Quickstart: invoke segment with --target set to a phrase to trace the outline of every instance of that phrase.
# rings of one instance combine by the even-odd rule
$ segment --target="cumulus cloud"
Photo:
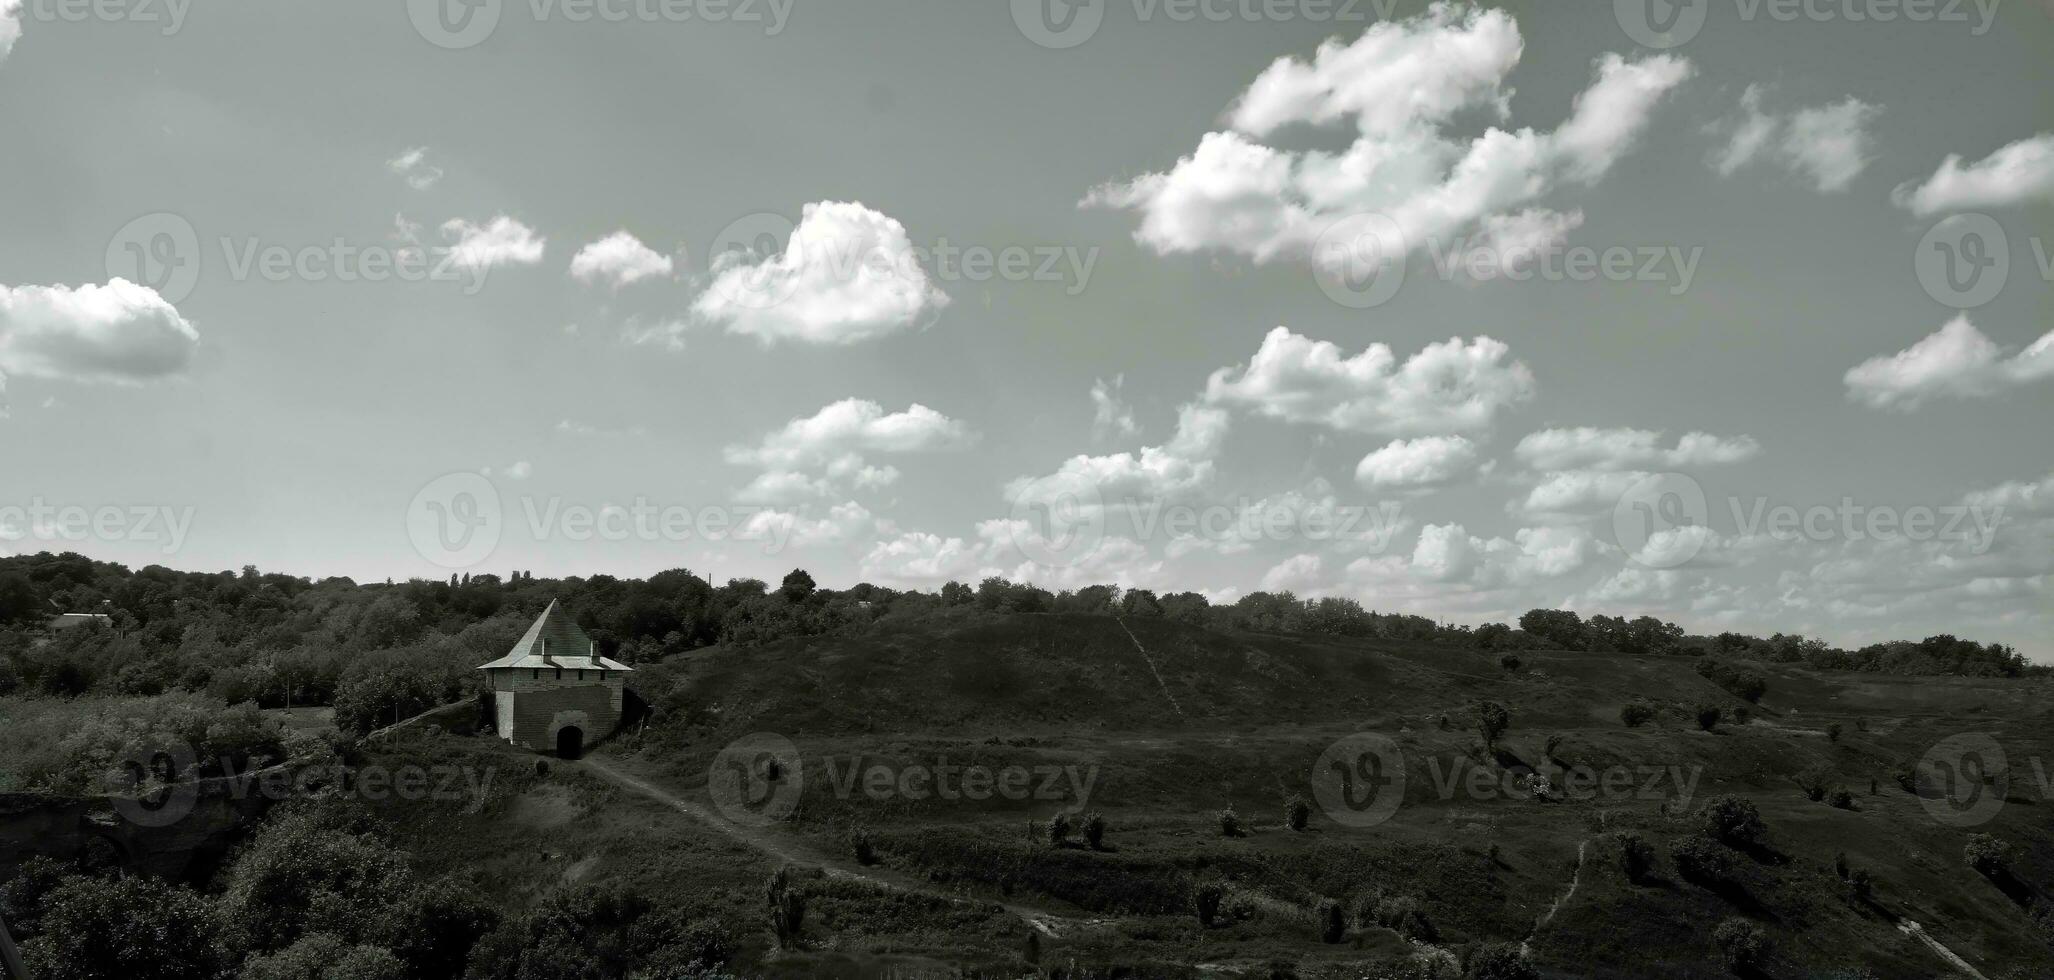
[[[412,147],[403,151],[397,156],[387,161],[387,168],[393,173],[403,178],[410,187],[416,190],[427,190],[436,184],[444,175],[444,171],[426,161],[427,147]]]
[[[0,0],[0,60],[4,60],[11,52],[12,48],[22,34],[20,12],[24,0]]]
[[[1457,115],[1481,110],[1505,121],[1510,93],[1504,80],[1519,61],[1524,41],[1508,13],[1443,3],[1412,19],[1377,23],[1348,45],[1329,40],[1309,61],[1281,58],[1260,75],[1227,113],[1228,129],[1203,135],[1196,149],[1168,170],[1098,187],[1084,204],[1124,208],[1141,214],[1135,239],[1160,254],[1220,249],[1264,261],[1320,257],[1313,247],[1323,233],[1354,214],[1378,213],[1394,221],[1408,250],[1460,233],[1481,221],[1521,208],[1565,184],[1593,184],[1639,140],[1657,103],[1691,74],[1690,62],[1667,54],[1632,62],[1611,54],[1595,62],[1593,82],[1575,99],[1569,117],[1553,132],[1492,127],[1472,140],[1443,132]],[[1259,141],[1286,126],[1332,127],[1351,123],[1356,135],[1346,150],[1286,150]]]
[[[2006,357],[2003,350],[1974,326],[1963,314],[1903,351],[1870,359],[1847,371],[1844,378],[1849,398],[1873,408],[1912,410],[1931,398],[1980,398],[2054,376],[2054,331],[2050,331],[2017,355]]]
[[[1872,160],[1872,141],[1866,129],[1881,109],[1851,97],[1836,103],[1779,114],[1762,109],[1766,89],[1757,83],[1744,89],[1736,115],[1711,128],[1725,136],[1725,143],[1712,159],[1714,170],[1727,177],[1756,162],[1774,162],[1809,179],[1818,191],[1825,193],[1844,191]]]
[[[1894,203],[1922,217],[1948,211],[2014,206],[2037,200],[2054,200],[2054,133],[2044,133],[2003,146],[1980,161],[1964,165],[1962,156],[1950,153],[1932,176],[1921,185],[1914,182],[1899,186],[1893,194]]]
[[[583,283],[604,282],[617,289],[643,279],[667,277],[673,274],[674,263],[671,257],[657,253],[627,231],[621,230],[582,247],[572,259],[569,270],[572,277]]]
[[[803,548],[846,544],[869,535],[880,524],[873,514],[858,502],[849,501],[831,506],[823,516],[815,517],[804,512],[768,509],[756,511],[736,530],[736,537],[743,540],[766,540]]]
[[[875,401],[849,398],[824,407],[812,416],[794,419],[753,446],[730,446],[724,456],[732,464],[760,467],[763,471],[744,491],[744,497],[753,500],[780,501],[825,495],[844,487],[875,490],[895,483],[900,474],[894,467],[873,465],[866,460],[870,454],[908,454],[954,450],[968,447],[977,438],[967,425],[917,403],[902,412],[888,413]]]
[[[1750,436],[1721,437],[1701,432],[1686,433],[1672,449],[1660,446],[1661,432],[1641,429],[1580,427],[1537,431],[1523,438],[1513,452],[1525,465],[1538,470],[1563,470],[1582,469],[1619,470],[1649,466],[1674,468],[1740,462],[1759,454],[1759,443]]]
[[[1545,473],[1518,506],[1526,514],[1537,517],[1581,517],[1608,511],[1615,507],[1623,495],[1650,474],[1639,471],[1567,470]]]
[[[1215,461],[1230,426],[1226,411],[1196,404],[1182,406],[1175,435],[1163,445],[1143,447],[1140,451],[1100,455],[1079,454],[1064,461],[1053,474],[1037,478],[1023,477],[1008,482],[1005,499],[1017,506],[1037,502],[1061,502],[1065,505],[1111,504],[1124,500],[1154,500],[1184,496],[1209,482],[1215,472]]]
[[[1415,489],[1444,484],[1471,473],[1477,468],[1479,455],[1477,448],[1470,440],[1461,436],[1436,436],[1409,440],[1396,440],[1365,456],[1358,464],[1354,475],[1360,484],[1371,489]]]
[[[1266,417],[1325,426],[1339,431],[1401,435],[1442,434],[1479,431],[1489,427],[1499,412],[1530,400],[1536,387],[1529,369],[1521,362],[1508,360],[1509,347],[1488,337],[1430,344],[1400,364],[1390,347],[1377,342],[1350,358],[1334,343],[1309,339],[1280,326],[1270,332],[1247,365],[1213,372],[1204,395],[1206,403],[1244,407]]]
[[[76,381],[137,384],[184,373],[199,342],[198,330],[154,290],[116,277],[105,285],[0,287],[0,374]]]
[[[543,258],[546,241],[529,227],[507,215],[499,215],[481,226],[462,219],[451,219],[441,226],[443,234],[452,241],[451,250],[452,262],[457,266],[474,272],[508,264],[534,265]]]
[[[1121,393],[1125,375],[1116,375],[1109,384],[1105,379],[1095,379],[1089,395],[1094,406],[1093,435],[1095,440],[1106,441],[1135,435],[1139,429],[1132,407],[1123,400]]]
[[[851,344],[926,325],[951,300],[929,280],[901,223],[857,202],[826,201],[807,205],[783,252],[761,256],[734,251],[716,258],[710,285],[693,303],[694,315],[734,333],[751,336],[766,344],[787,340],[815,344]]]

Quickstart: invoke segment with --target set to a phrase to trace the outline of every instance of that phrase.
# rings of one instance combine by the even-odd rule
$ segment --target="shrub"
[[[1622,706],[1619,716],[1622,723],[1629,727],[1638,727],[1654,718],[1655,712],[1651,707],[1643,704],[1633,703]]]
[[[1474,980],[1539,980],[1540,975],[1535,967],[1526,960],[1518,945],[1510,943],[1489,943],[1479,948],[1471,955],[1465,976]]]
[[[1630,832],[1619,832],[1615,838],[1621,849],[1621,869],[1628,881],[1637,883],[1645,879],[1652,867],[1654,858],[1654,849],[1650,844],[1638,835]]]
[[[1338,944],[1346,933],[1346,922],[1341,905],[1334,900],[1326,899],[1320,902],[1317,908],[1316,915],[1321,941],[1328,944]]]
[[[875,864],[877,859],[871,834],[865,829],[859,828],[850,833],[850,842],[852,850],[859,864],[867,866]]]
[[[1730,868],[1730,858],[1727,852],[1711,839],[1701,836],[1695,836],[1684,839],[1672,847],[1671,858],[1679,874],[1687,880],[1709,886],[1722,882]]]
[[[1565,736],[1558,734],[1553,734],[1546,737],[1544,744],[1544,756],[1549,759],[1555,759],[1559,750],[1565,741]]]
[[[1766,834],[1766,829],[1753,802],[1734,796],[1722,796],[1712,801],[1705,809],[1703,832],[1706,836],[1732,847],[1742,848],[1760,845]]]
[[[71,877],[48,894],[41,909],[40,936],[28,947],[32,975],[90,980],[202,980],[215,976],[221,921],[205,898],[185,888],[142,875],[113,878]]]
[[[1071,823],[1067,814],[1059,812],[1049,818],[1045,825],[1046,841],[1052,845],[1060,846],[1066,842],[1072,830]]]
[[[1767,939],[1762,929],[1752,922],[1738,918],[1728,918],[1719,925],[1714,933],[1714,940],[1723,953],[1727,967],[1736,972],[1753,970],[1760,965],[1766,955]]]
[[[1515,654],[1505,654],[1500,659],[1500,665],[1506,672],[1515,672],[1521,667],[1522,663],[1521,659]]]
[[[1302,795],[1295,794],[1286,802],[1286,824],[1292,831],[1304,831],[1309,823],[1310,805]]]
[[[1243,828],[1236,812],[1230,807],[1219,812],[1216,819],[1221,835],[1225,837],[1238,837],[1243,835]]]
[[[1721,720],[1723,712],[1719,706],[1710,704],[1700,704],[1695,709],[1695,716],[1697,724],[1702,730],[1709,731],[1713,730]]]
[[[767,881],[765,891],[767,911],[779,946],[785,948],[791,947],[802,933],[805,910],[805,899],[802,891],[791,884],[789,868],[781,867]]]
[[[1845,788],[1835,788],[1828,796],[1827,801],[1829,805],[1839,809],[1848,810],[1853,810],[1855,806],[1853,794]]]
[[[1103,846],[1103,840],[1106,828],[1106,822],[1102,814],[1094,813],[1084,818],[1083,825],[1083,832],[1088,846],[1093,850],[1101,850]]]
[[[1849,875],[1850,868],[1847,857],[1846,852],[1837,852],[1835,858],[1834,866],[1836,875],[1842,880],[1846,880]]]
[[[1202,882],[1193,886],[1192,895],[1192,908],[1201,926],[1210,927],[1217,921],[1221,904],[1225,893],[1224,886],[1217,882]]]
[[[1826,794],[1825,781],[1828,772],[1822,766],[1814,765],[1806,768],[1797,775],[1796,780],[1808,799],[1815,802],[1822,800]]]
[[[1827,725],[1825,729],[1825,733],[1830,742],[1835,743],[1839,742],[1843,732],[1843,728],[1840,723],[1834,722]]]
[[[1964,850],[1964,857],[1969,867],[1986,876],[1994,876],[2005,870],[2009,844],[1989,834],[1976,834],[1971,836]]]
[[[1851,896],[1857,900],[1866,902],[1871,899],[1873,892],[1873,878],[1871,873],[1864,869],[1851,869],[1846,876],[1846,880]]]
[[[1394,931],[1412,942],[1433,942],[1438,938],[1437,930],[1425,914],[1417,899],[1407,895],[1387,895],[1379,894],[1366,901],[1365,920]]]

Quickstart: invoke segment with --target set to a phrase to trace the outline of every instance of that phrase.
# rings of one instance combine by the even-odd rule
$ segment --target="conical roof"
[[[517,668],[532,669],[547,668],[592,669],[627,671],[633,668],[599,656],[594,643],[554,599],[507,655],[478,669]]]

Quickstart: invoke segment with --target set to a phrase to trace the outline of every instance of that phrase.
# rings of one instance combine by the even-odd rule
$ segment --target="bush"
[[[1709,731],[1713,730],[1722,718],[1723,712],[1719,706],[1710,704],[1700,704],[1695,709],[1695,716],[1697,724],[1702,730]]]
[[[1825,732],[1830,742],[1835,743],[1839,742],[1843,732],[1843,728],[1841,724],[1837,722],[1827,724]]]
[[[1471,955],[1465,976],[1474,980],[1539,980],[1540,975],[1535,967],[1528,962],[1518,945],[1510,943],[1489,943],[1479,948]]]
[[[767,881],[765,891],[767,912],[778,944],[783,949],[793,945],[802,933],[805,910],[805,900],[802,891],[792,886],[788,868],[781,867]]]
[[[1721,883],[1730,869],[1731,860],[1727,852],[1711,839],[1701,836],[1693,836],[1679,842],[1671,848],[1671,858],[1680,876],[1689,881],[1708,886]]]
[[[1621,849],[1621,869],[1628,881],[1637,883],[1644,880],[1653,866],[1654,850],[1650,844],[1638,835],[1630,832],[1619,832],[1615,838]]]
[[[1621,722],[1628,727],[1638,727],[1654,718],[1655,712],[1650,706],[1636,703],[1630,703],[1622,707],[1619,714]]]
[[[1231,838],[1243,836],[1243,828],[1235,811],[1230,807],[1221,811],[1217,815],[1217,823],[1222,836]]]
[[[1503,704],[1492,701],[1481,701],[1472,706],[1478,731],[1487,747],[1495,747],[1497,740],[1509,728],[1509,713]]]
[[[1864,869],[1850,869],[1845,879],[1851,896],[1857,900],[1866,902],[1870,900],[1873,894],[1873,878],[1871,873]]]
[[[1437,929],[1425,914],[1418,900],[1408,895],[1389,895],[1379,893],[1371,897],[1365,904],[1363,919],[1394,931],[1409,941],[1417,942],[1432,942],[1438,939]]]
[[[1295,794],[1286,801],[1286,824],[1292,831],[1303,831],[1308,827],[1310,812],[1310,806],[1307,800],[1301,795]]]
[[[1828,796],[1827,801],[1830,806],[1844,810],[1853,810],[1855,806],[1853,794],[1845,788],[1835,788]]]
[[[1106,829],[1106,822],[1102,814],[1094,813],[1084,818],[1083,825],[1083,833],[1089,847],[1093,850],[1102,850],[1104,836]]]
[[[1703,825],[1704,835],[1732,847],[1745,848],[1761,845],[1766,835],[1766,829],[1753,802],[1734,796],[1723,796],[1714,800],[1706,807]]]
[[[1964,857],[1969,867],[1986,876],[1994,876],[2006,870],[2006,860],[2010,847],[2007,842],[1988,834],[1976,834],[1971,836],[1964,849]]]
[[[861,865],[868,866],[876,863],[877,858],[872,837],[868,830],[859,828],[850,833],[850,844],[855,857]]]
[[[1505,654],[1500,659],[1500,665],[1506,672],[1515,672],[1521,667],[1522,663],[1521,659],[1517,655],[1511,654]]]
[[[1723,953],[1727,967],[1734,972],[1751,971],[1761,964],[1766,955],[1767,939],[1762,929],[1754,923],[1741,918],[1728,918],[1719,925],[1714,933],[1714,940]]]
[[[1059,812],[1049,818],[1045,825],[1046,841],[1052,845],[1060,846],[1066,842],[1072,830],[1072,826],[1067,814]]]
[[[73,980],[210,980],[218,970],[220,920],[203,895],[144,876],[109,878],[71,877],[48,894],[41,910],[40,933],[25,949],[32,975]]]
[[[1559,751],[1565,740],[1565,736],[1558,734],[1551,734],[1544,741],[1544,757],[1548,759],[1556,759]]]

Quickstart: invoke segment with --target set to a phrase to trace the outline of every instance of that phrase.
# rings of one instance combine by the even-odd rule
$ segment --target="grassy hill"
[[[634,688],[656,708],[652,718],[599,751],[592,763],[677,797],[671,807],[579,763],[533,772],[533,759],[464,740],[405,739],[384,753],[488,752],[482,764],[518,772],[478,805],[392,812],[421,860],[475,867],[493,892],[515,905],[563,883],[616,877],[677,891],[745,933],[735,965],[749,975],[885,975],[929,968],[1173,975],[1411,976],[1440,947],[1459,955],[1486,943],[1522,943],[1543,975],[1562,977],[1730,977],[1715,931],[1728,918],[1754,923],[1768,940],[1756,976],[1947,977],[1947,950],[1989,978],[2054,976],[2048,925],[2031,917],[2054,881],[2054,815],[2031,766],[2054,734],[2046,682],[1840,674],[1754,663],[1768,690],[1751,705],[1700,675],[1693,659],[1529,651],[1513,669],[1488,654],[1301,636],[1219,633],[1157,619],[955,611],[914,621],[884,620],[859,634],[696,651],[638,669]],[[1402,754],[1403,802],[1388,820],[1363,827],[1313,802],[1303,831],[1289,828],[1286,800],[1314,797],[1314,768],[1331,745],[1358,732],[1381,733]],[[1988,732],[2011,756],[2010,801],[1986,825],[1949,826],[1933,777],[1898,779],[1942,737]],[[707,783],[721,749],[751,733],[776,733],[796,746],[799,771],[769,774],[796,806],[760,826],[721,810]],[[1759,845],[1717,848],[1729,868],[1714,880],[1683,875],[1671,851],[1700,834],[1708,802],[1730,795],[1753,803],[1767,831]],[[761,880],[785,861],[830,872],[801,882],[810,900],[803,935],[777,950],[762,911]],[[942,798],[933,780],[946,769],[1029,773],[1028,789]],[[1962,851],[1975,832],[2012,844],[2006,870],[1989,876],[1969,868]],[[1637,881],[1621,871],[1622,831],[1652,845],[1652,868]],[[1472,721],[1477,701],[1502,704],[1510,724],[1488,747]],[[1834,867],[1840,855],[1873,883],[1865,898]],[[1104,815],[1102,846],[1083,843],[1082,813]],[[1653,720],[1631,728],[1619,716],[1629,702],[1650,706]],[[1076,832],[1051,844],[1045,823],[1071,813]],[[1699,704],[1719,705],[1726,718],[1707,732],[1695,719]],[[1806,794],[1808,784],[1848,791],[1844,808]],[[1204,925],[1193,909],[1211,886],[1220,912]],[[1341,933],[1322,936],[1325,902],[1340,909]],[[1591,772],[1588,792],[1566,794],[1566,772]],[[1219,812],[1232,809],[1242,833],[1222,835]],[[1553,792],[1534,797],[1528,772],[1540,771]]]

